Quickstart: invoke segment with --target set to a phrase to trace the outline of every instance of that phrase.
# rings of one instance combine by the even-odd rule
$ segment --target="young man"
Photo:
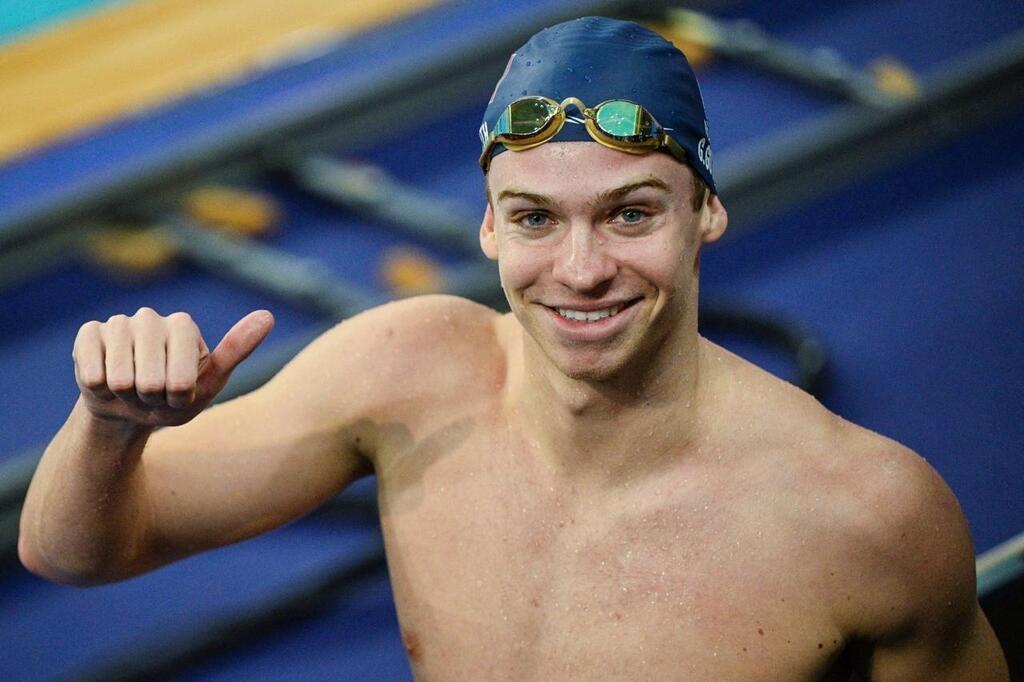
[[[696,82],[681,52],[638,25],[588,17],[540,32],[514,55],[488,106],[482,131],[489,200],[479,235],[484,252],[497,261],[512,314],[506,316],[454,297],[424,297],[376,308],[343,323],[311,345],[269,383],[252,394],[206,410],[230,373],[268,334],[273,318],[261,311],[241,319],[212,353],[186,314],[161,317],[149,309],[82,326],[73,351],[81,399],[44,455],[26,500],[19,549],[26,567],[52,580],[85,584],[122,579],[197,552],[244,539],[300,517],[361,476],[376,472],[389,565],[403,633],[414,671],[420,679],[824,679],[858,672],[873,679],[1006,680],[1001,652],[976,600],[972,544],[956,500],[932,468],[905,447],[833,416],[812,398],[697,335],[699,252],[723,233],[728,217],[715,191],[704,112]]]

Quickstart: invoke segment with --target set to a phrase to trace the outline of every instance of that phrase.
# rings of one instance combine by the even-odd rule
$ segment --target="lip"
[[[590,312],[607,309],[616,306],[620,306],[624,307],[636,302],[638,299],[631,299],[627,300],[603,302],[556,303],[552,304],[543,304],[547,307],[553,309],[568,309],[585,312]]]
[[[576,304],[552,306],[541,304],[551,320],[558,334],[570,342],[596,342],[606,340],[614,336],[627,326],[635,315],[638,308],[637,304],[642,298],[636,298],[621,303],[621,309],[615,315],[592,322],[573,320],[564,317],[558,313],[556,308],[566,308],[588,312],[605,309],[617,305],[616,303],[586,304]]]

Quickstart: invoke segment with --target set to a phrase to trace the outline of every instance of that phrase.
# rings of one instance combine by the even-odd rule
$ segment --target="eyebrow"
[[[596,204],[609,203],[623,198],[641,189],[652,188],[668,194],[672,194],[671,188],[663,181],[653,176],[648,177],[601,193],[597,196]],[[498,204],[506,199],[522,199],[534,204],[545,206],[552,206],[555,202],[550,197],[513,188],[504,190],[497,197]]]
[[[515,189],[505,189],[497,196],[497,202],[499,203],[506,199],[523,199],[531,203],[540,205],[549,206],[553,204],[553,200],[546,196]]]
[[[621,199],[641,189],[648,188],[656,189],[667,194],[672,194],[671,188],[663,181],[653,176],[649,176],[643,179],[602,193],[598,195],[598,203],[606,203]]]

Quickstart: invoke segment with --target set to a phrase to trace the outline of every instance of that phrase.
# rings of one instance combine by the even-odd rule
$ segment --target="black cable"
[[[781,348],[790,355],[795,365],[797,385],[820,400],[826,387],[828,365],[825,350],[819,339],[797,322],[782,315],[768,314],[730,305],[701,303],[699,318],[702,330],[749,337]]]
[[[20,567],[17,550],[21,509],[20,505],[0,510],[0,579],[4,576],[7,572]]]
[[[1024,680],[1024,572],[989,594],[980,595],[980,603],[992,628],[996,635],[1007,659],[1011,680]]]

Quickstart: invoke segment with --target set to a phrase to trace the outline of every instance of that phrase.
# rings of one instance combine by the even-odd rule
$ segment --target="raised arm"
[[[349,336],[358,344],[356,330],[336,329],[315,343],[263,388],[233,401],[206,409],[237,365],[260,344],[274,325],[268,312],[253,312],[237,323],[211,353],[189,316],[179,313],[164,318],[147,308],[130,317],[116,316],[104,323],[90,322],[82,327],[74,345],[75,374],[82,393],[70,416],[45,452],[27,494],[21,521],[19,555],[26,568],[49,579],[75,584],[93,584],[126,578],[196,552],[233,542],[282,524],[309,511],[371,468],[346,441],[347,427],[359,412],[358,401],[338,395],[337,374],[355,366],[330,350]]]

